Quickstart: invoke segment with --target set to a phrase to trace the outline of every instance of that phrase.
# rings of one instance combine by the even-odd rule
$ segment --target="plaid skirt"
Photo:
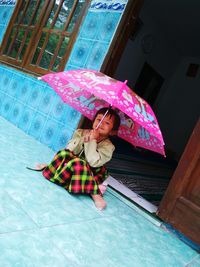
[[[66,149],[58,151],[57,153],[52,161],[43,171],[43,176],[50,181],[60,186],[64,187],[67,191],[71,193],[82,194],[101,194],[100,189],[99,191],[98,185],[102,183],[107,178],[108,174],[107,170],[106,170],[105,166],[100,167],[96,168],[91,167],[83,158],[79,158],[70,151]]]

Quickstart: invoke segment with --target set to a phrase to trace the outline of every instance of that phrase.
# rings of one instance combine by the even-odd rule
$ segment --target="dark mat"
[[[140,195],[147,200],[157,206],[158,206],[166,190],[170,180],[176,167],[176,163],[169,160],[154,153],[145,152],[136,150],[131,150],[131,153],[121,153],[115,152],[113,158],[107,165],[110,175],[127,187],[131,190]]]

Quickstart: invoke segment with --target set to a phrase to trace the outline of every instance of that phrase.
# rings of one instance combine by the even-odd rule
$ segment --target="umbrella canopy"
[[[82,69],[80,70],[74,70],[57,73],[50,73],[39,78],[46,82],[59,94],[63,101],[71,106],[80,112],[89,119],[92,119],[98,110],[103,107],[107,107],[111,106],[117,110],[121,118],[121,124],[117,135],[135,146],[142,147],[159,153],[165,156],[163,138],[155,115],[148,103],[130,89],[125,82],[118,81],[100,72],[93,70]]]

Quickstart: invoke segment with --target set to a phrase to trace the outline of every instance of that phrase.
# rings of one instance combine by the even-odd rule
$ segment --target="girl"
[[[107,172],[104,164],[111,160],[113,152],[115,148],[109,139],[109,135],[114,134],[118,129],[120,125],[120,119],[118,114],[113,109],[103,108],[96,113],[91,130],[85,129],[80,129],[76,130],[72,138],[67,145],[66,149],[59,151],[49,165],[43,164],[37,164],[37,170],[43,170],[43,176],[50,181],[64,187],[68,192],[78,194],[89,194],[92,198],[97,208],[101,210],[106,207],[106,203],[102,196],[103,190],[102,182],[107,178]],[[103,119],[103,115],[107,112],[106,116]]]

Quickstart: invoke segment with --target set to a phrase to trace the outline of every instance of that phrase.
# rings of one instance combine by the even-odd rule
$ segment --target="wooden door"
[[[184,234],[193,241],[200,245],[200,118],[195,127],[187,145],[177,167],[166,192],[159,207],[157,215],[166,222],[170,223],[173,227],[177,229]]]

